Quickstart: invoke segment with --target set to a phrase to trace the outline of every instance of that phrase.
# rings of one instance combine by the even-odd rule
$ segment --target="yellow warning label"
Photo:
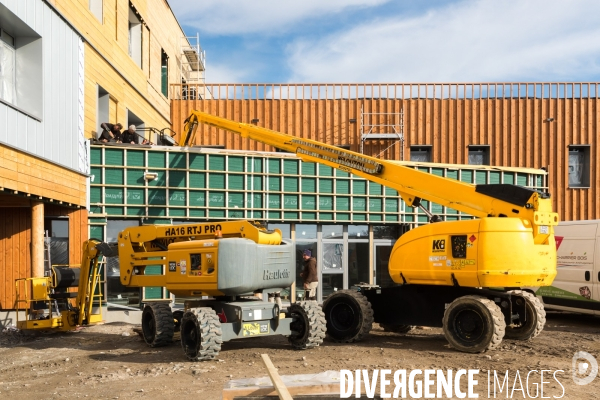
[[[268,323],[244,323],[243,326],[243,336],[253,336],[263,334],[268,334],[269,332],[269,327]]]

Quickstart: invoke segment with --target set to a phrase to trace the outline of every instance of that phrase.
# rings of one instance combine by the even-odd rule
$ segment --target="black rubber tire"
[[[184,311],[182,310],[175,310],[174,312],[173,310],[174,328],[174,332],[178,332],[180,331],[181,323],[184,313]]]
[[[290,305],[287,312],[287,317],[293,318],[290,327],[293,333],[288,338],[289,341],[293,348],[301,350],[314,348],[321,345],[325,336],[326,326],[325,315],[316,301],[302,301]]]
[[[327,334],[333,341],[347,343],[360,341],[369,334],[374,320],[372,307],[366,297],[360,293],[354,290],[338,290],[329,296],[323,304],[323,309],[327,323]]]
[[[155,303],[146,303],[143,310],[142,317],[142,335],[146,343],[152,347],[160,347],[168,345],[173,342],[174,328],[173,314],[169,303],[157,302]]]
[[[411,325],[396,325],[384,324],[380,324],[380,325],[385,332],[390,332],[400,334],[404,334],[408,333],[413,330],[415,326]]]
[[[215,311],[210,308],[193,308],[185,312],[181,321],[181,342],[182,348],[187,358],[192,361],[200,361],[213,359],[220,353],[222,341],[222,335],[221,324]]]
[[[452,347],[460,351],[470,353],[478,353],[494,349],[501,343],[505,333],[506,324],[500,308],[493,301],[481,296],[469,295],[454,300],[445,311],[443,319],[443,331],[446,338]]]
[[[528,292],[521,290],[508,291],[510,293],[523,296],[526,302],[526,322],[523,324],[506,326],[505,338],[516,340],[529,340],[534,338],[542,332],[544,328],[546,320],[546,314],[542,302],[534,295]]]

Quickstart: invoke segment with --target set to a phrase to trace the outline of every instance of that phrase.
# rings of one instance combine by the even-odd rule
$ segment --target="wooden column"
[[[31,256],[32,264],[32,277],[44,277],[44,203],[40,202],[32,201],[32,229],[31,238],[32,258]]]

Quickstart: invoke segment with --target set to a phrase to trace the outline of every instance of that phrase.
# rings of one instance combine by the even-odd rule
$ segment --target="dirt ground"
[[[149,348],[133,330],[136,325],[122,324],[99,325],[68,333],[26,334],[8,330],[0,333],[0,398],[53,399],[125,399],[145,398],[150,399],[220,399],[224,384],[229,380],[264,376],[268,375],[259,354],[268,354],[281,375],[316,373],[329,370],[420,369],[480,369],[478,390],[479,398],[488,398],[487,385],[488,371],[509,372],[511,390],[518,369],[525,387],[526,374],[531,370],[565,370],[556,375],[564,390],[564,399],[600,399],[600,376],[587,386],[576,386],[571,378],[572,358],[576,351],[584,351],[600,357],[600,318],[571,314],[549,313],[545,331],[533,341],[523,342],[504,340],[500,349],[481,354],[459,353],[449,347],[440,329],[417,329],[406,335],[386,333],[376,323],[371,335],[362,343],[339,344],[326,340],[319,348],[303,351],[294,351],[284,337],[270,337],[238,340],[225,343],[217,360],[195,363],[187,361],[178,342],[163,348]],[[544,397],[561,397],[563,390],[551,374],[544,377]],[[531,397],[535,395],[533,381],[539,382],[539,374],[533,374],[529,384]],[[517,384],[517,391],[512,392],[512,398],[531,398],[522,394]],[[505,393],[495,398],[507,398]]]

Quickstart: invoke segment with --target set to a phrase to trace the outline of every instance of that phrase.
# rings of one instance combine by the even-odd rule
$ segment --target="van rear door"
[[[600,314],[600,299],[599,270],[595,266],[599,260],[595,260],[595,255],[598,254],[600,244],[598,240],[598,225],[600,221],[573,221],[560,223],[555,229],[555,234],[557,242],[557,275],[551,287],[540,288],[536,294],[541,295],[546,308],[596,314]]]

